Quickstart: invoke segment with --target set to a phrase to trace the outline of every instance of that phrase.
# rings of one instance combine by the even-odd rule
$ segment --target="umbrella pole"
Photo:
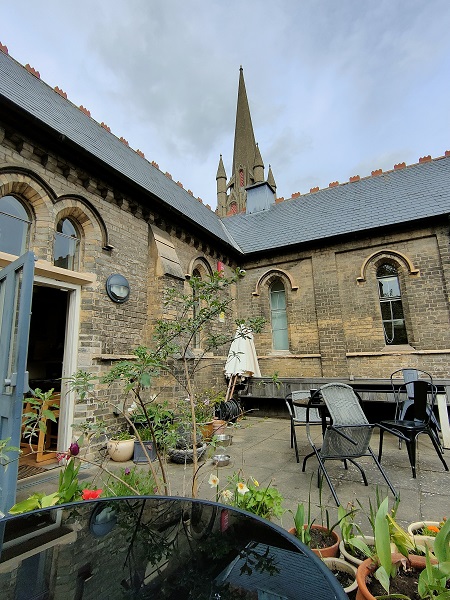
[[[236,375],[235,374],[234,379],[230,395],[230,399],[232,398],[234,391],[237,380],[238,375]]]
[[[233,377],[236,377],[233,375],[231,375],[228,383],[227,394],[226,392],[225,402],[227,402],[229,400],[230,396],[230,390],[232,385]],[[234,387],[233,385],[233,389],[234,391]]]

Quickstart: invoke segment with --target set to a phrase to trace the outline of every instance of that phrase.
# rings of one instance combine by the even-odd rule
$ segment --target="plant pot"
[[[217,435],[222,435],[226,433],[227,423],[226,421],[218,419],[214,419],[213,421],[212,428],[212,436]]]
[[[193,448],[185,449],[172,448],[168,450],[168,455],[171,461],[178,464],[193,463]],[[198,461],[205,453],[207,447],[206,443],[197,445],[197,457]]]
[[[135,440],[134,445],[133,462],[137,464],[138,463],[144,463],[149,462],[139,440]],[[148,455],[151,461],[156,460],[157,456],[156,449],[154,445],[153,441],[146,441],[142,440],[142,444],[144,445]]]
[[[356,600],[376,600],[376,597],[370,592],[366,582],[368,577],[372,576],[377,567],[371,558],[368,558],[359,565],[357,569],[356,579],[358,587],[356,598]],[[425,557],[412,555],[408,555],[408,559],[410,563],[411,567],[419,571],[423,570],[425,566]],[[394,555],[398,557],[398,554]]]
[[[331,534],[334,540],[333,544],[327,547],[321,548],[314,548],[310,547],[313,553],[322,558],[330,558],[337,557],[339,553],[339,549],[340,539],[339,535],[334,531],[332,531]],[[310,529],[315,529],[323,532],[327,532],[326,527],[319,525],[313,524]],[[288,532],[296,536],[296,528],[294,527],[290,529],[289,528]]]
[[[439,527],[439,522],[431,521],[421,521],[419,522],[415,522],[410,524],[407,529],[408,533],[413,537],[414,543],[418,546],[428,547],[432,552],[434,549],[434,545],[435,537],[431,536],[424,535],[416,533],[416,532],[421,530],[422,528],[430,525]]]
[[[344,539],[340,541],[339,547],[340,553],[343,558],[348,562],[356,566],[356,567],[364,561],[358,558],[350,552],[353,550],[351,548],[349,552],[345,547]],[[374,546],[375,541],[373,536],[354,536],[359,539],[360,539],[364,542],[369,546]]]
[[[199,423],[198,426],[202,434],[204,440],[206,441],[210,441],[213,435],[214,430],[213,427],[214,422],[210,420],[210,422],[203,423]]]
[[[340,571],[344,572],[348,574],[353,578],[353,582],[344,588],[344,590],[347,594],[354,591],[357,587],[357,583],[356,578],[357,568],[353,565],[346,561],[340,558],[324,558],[323,561],[332,572]]]
[[[134,444],[135,438],[124,440],[116,440],[112,439],[108,441],[107,446],[107,450],[110,457],[113,461],[118,462],[125,462],[130,460],[133,456],[134,448]]]

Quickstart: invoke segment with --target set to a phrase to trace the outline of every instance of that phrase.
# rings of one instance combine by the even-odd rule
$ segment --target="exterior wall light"
[[[106,290],[109,297],[113,302],[119,303],[123,303],[127,301],[129,297],[130,293],[130,287],[128,282],[126,278],[119,274],[113,274],[108,277],[106,284]]]

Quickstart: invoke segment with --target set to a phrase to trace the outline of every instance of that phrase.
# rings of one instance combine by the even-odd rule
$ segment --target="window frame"
[[[408,335],[404,308],[402,298],[402,290],[398,266],[390,261],[384,260],[376,265],[376,274],[378,297],[380,309],[380,313],[385,343],[388,346],[408,345]],[[386,295],[382,293],[383,283],[390,280],[395,280],[395,286],[389,284],[389,289],[393,294]],[[380,275],[380,270],[387,267],[389,273]],[[389,323],[391,335],[388,335],[387,326]],[[389,313],[389,318],[386,318],[386,307]],[[395,341],[397,336],[401,336],[400,341]],[[401,313],[401,316],[394,314]],[[395,332],[400,330],[399,334]],[[399,328],[397,324],[401,324]]]
[[[287,352],[290,350],[288,318],[287,311],[287,302],[286,287],[281,277],[275,277],[270,283],[268,288],[269,296],[269,305],[271,326],[272,342],[272,349],[276,352]],[[275,294],[278,294],[282,292],[284,300],[284,306],[280,307],[278,306],[274,307],[275,303],[272,301],[276,298]],[[285,327],[274,327],[275,320],[279,321],[280,315],[284,323]],[[284,332],[281,338],[277,337],[280,332]],[[272,289],[276,286],[280,286],[280,289],[276,290]],[[277,347],[280,341],[283,347]]]

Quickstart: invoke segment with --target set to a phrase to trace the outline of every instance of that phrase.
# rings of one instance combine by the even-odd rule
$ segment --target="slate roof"
[[[249,254],[322,240],[355,232],[361,232],[396,224],[401,224],[450,213],[450,157],[443,157],[401,169],[366,178],[359,181],[321,190],[273,205],[267,210],[249,214],[243,213],[223,219],[228,231],[244,253]]]
[[[148,192],[156,196],[172,210],[240,252],[250,254],[271,251],[393,225],[399,225],[431,217],[450,214],[450,156],[365,178],[359,181],[321,190],[273,205],[269,210],[248,214],[240,214],[221,219],[212,211],[96,122],[9,56],[0,51],[0,97],[5,99],[69,140]]]
[[[64,135],[78,146],[112,167],[127,178],[158,197],[171,208],[180,213],[227,244],[235,246],[217,215],[143,158],[73,104],[64,98],[44,82],[32,74],[10,56],[0,51],[0,96],[5,98],[58,133]]]

